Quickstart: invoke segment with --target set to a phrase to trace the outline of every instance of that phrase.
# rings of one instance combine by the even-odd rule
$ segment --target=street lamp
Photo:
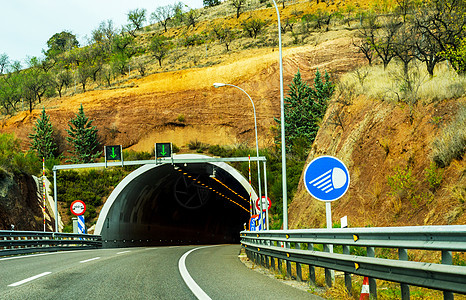
[[[221,83],[215,83],[212,85],[216,88],[227,86],[235,87],[236,88],[240,90],[247,95],[250,100],[253,107],[254,116],[255,132],[256,146],[257,166],[258,174],[258,178],[259,196],[258,194],[259,199],[258,201],[260,205],[259,204],[260,210],[259,208],[261,218],[261,222],[263,221],[262,218],[262,209],[261,188],[261,183],[260,168],[259,155],[258,140],[257,125],[256,112],[254,103],[252,99],[246,91],[239,87],[231,84]]]
[[[285,128],[284,103],[283,80],[283,72],[282,49],[281,30],[280,17],[279,10],[275,1],[276,0],[272,0],[275,7],[278,20],[279,49],[279,55],[280,77],[280,98],[281,120],[281,142],[282,164],[282,182],[283,204],[283,230],[288,230],[288,220],[287,197],[286,169],[286,159],[285,136]]]

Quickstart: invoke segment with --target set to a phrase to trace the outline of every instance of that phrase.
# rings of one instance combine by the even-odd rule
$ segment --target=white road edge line
[[[124,251],[116,253],[117,255],[127,253],[132,251],[128,250],[126,251]]]
[[[100,259],[100,257],[95,257],[93,258],[81,261],[79,262],[82,263],[86,263],[91,261]]]
[[[180,258],[178,266],[179,268],[180,273],[183,279],[188,287],[198,299],[203,300],[209,300],[211,299],[197,284],[190,275],[186,267],[185,263],[187,256],[192,252],[203,248],[214,247],[212,246],[205,246],[201,247],[195,248],[187,252]]]
[[[46,272],[39,274],[23,280],[17,282],[9,285],[7,286],[11,287],[15,287],[31,281],[47,275],[51,274],[51,272]]]

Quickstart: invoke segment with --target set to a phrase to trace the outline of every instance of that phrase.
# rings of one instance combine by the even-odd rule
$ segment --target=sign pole
[[[43,194],[42,192],[43,200],[43,221],[44,233],[46,230],[46,192],[45,187],[46,189],[45,176],[45,159],[43,156],[43,171],[42,182]]]
[[[53,170],[54,182],[54,192],[55,210],[55,232],[57,233],[59,232],[58,225],[58,201],[57,196],[58,198],[57,189],[57,171],[54,166]]]
[[[265,199],[268,199],[267,184],[266,166],[266,162],[263,162],[264,170],[264,183],[265,195]],[[266,211],[266,230],[269,230],[269,217],[268,208]],[[267,204],[268,206],[268,203]]]
[[[326,219],[327,229],[332,229],[332,218],[331,207],[331,203],[330,201],[326,201]]]
[[[348,170],[342,161],[332,156],[323,156],[313,159],[306,168],[304,174],[304,183],[307,190],[311,196],[326,203],[326,222],[328,231],[332,229],[331,201],[335,201],[344,195],[349,188],[350,178]],[[334,270],[325,268],[325,276],[327,285],[332,286],[335,280]],[[324,252],[333,253],[333,245],[329,244],[324,245]]]

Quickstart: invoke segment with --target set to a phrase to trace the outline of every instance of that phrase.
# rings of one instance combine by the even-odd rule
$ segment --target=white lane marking
[[[132,251],[128,250],[126,251],[124,251],[116,253],[117,255],[127,253]]]
[[[7,286],[11,287],[15,287],[31,281],[47,275],[51,274],[51,272],[46,272],[39,274],[23,280],[17,282],[9,285]]]
[[[3,258],[0,258],[0,261],[29,258],[33,257],[51,255],[56,255],[63,254],[76,253],[86,251],[84,252],[99,251],[112,251],[115,249],[111,248],[105,248],[107,249],[89,250],[73,250],[67,251],[69,250],[54,252],[46,253],[32,254],[15,256]]]
[[[81,261],[79,262],[81,263],[86,263],[91,261],[100,259],[100,257],[96,257],[94,258],[89,259]]]
[[[185,253],[180,259],[178,264],[180,273],[183,279],[187,285],[188,287],[198,299],[203,300],[207,300],[211,299],[197,284],[190,275],[186,267],[185,263],[187,256],[192,252],[203,248],[214,247],[212,246],[205,246],[201,247],[195,248]]]

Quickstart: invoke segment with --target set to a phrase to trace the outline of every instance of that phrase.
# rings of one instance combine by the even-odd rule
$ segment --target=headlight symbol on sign
[[[311,195],[317,199],[323,201],[333,201],[338,199],[345,194],[349,186],[350,179],[348,170],[344,164],[337,158],[329,156],[322,156],[313,160],[306,168],[304,177],[304,181],[306,188]]]

